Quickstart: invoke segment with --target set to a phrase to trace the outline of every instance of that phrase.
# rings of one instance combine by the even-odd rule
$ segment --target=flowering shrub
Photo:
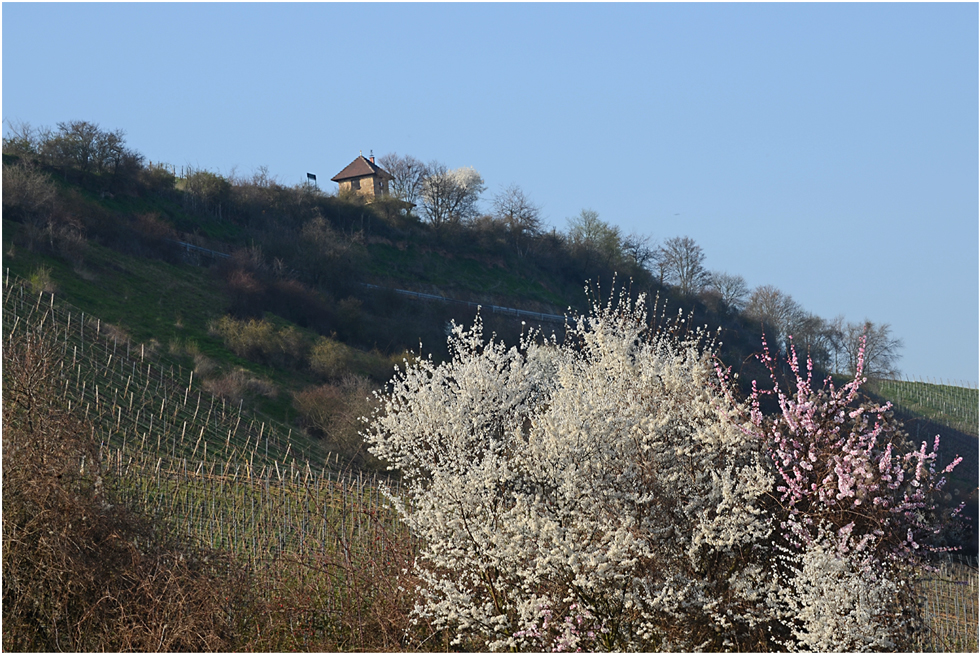
[[[859,390],[863,382],[863,348],[859,351],[856,378],[837,389],[830,377],[819,390],[813,387],[812,362],[807,360],[807,375],[803,377],[795,348],[791,348],[788,362],[796,391],[788,394],[779,388],[775,362],[765,344],[761,359],[769,369],[774,389],[762,390],[754,383],[747,417],[748,430],[766,444],[779,481],[774,491],[784,520],[780,526],[791,540],[809,542],[820,524],[832,525],[837,531],[861,536],[860,549],[870,545],[879,558],[905,562],[924,546],[933,551],[932,541],[951,516],[941,514],[939,500],[948,474],[962,461],[958,458],[937,473],[939,437],[935,438],[930,452],[925,441],[916,450],[889,412],[890,405],[859,404]],[[760,410],[760,402],[767,394],[776,397],[780,411],[768,417]],[[728,374],[718,367],[723,388]]]
[[[763,390],[754,382],[742,428],[765,444],[777,478],[769,508],[776,525],[770,546],[784,555],[774,557],[773,574],[783,581],[776,614],[790,633],[787,648],[847,651],[894,649],[917,625],[915,599],[908,588],[925,553],[950,549],[937,544],[944,528],[963,507],[943,509],[940,502],[947,476],[962,460],[959,456],[941,471],[937,471],[939,439],[937,435],[930,451],[926,442],[915,448],[885,406],[862,403],[859,391],[863,382],[863,345],[858,353],[856,377],[838,389],[829,377],[819,389],[813,386],[813,363],[808,358],[804,377],[795,348],[791,345],[787,363],[791,373],[792,392],[779,388],[776,363],[764,341],[761,359],[770,371],[773,389]],[[760,406],[766,396],[775,397],[780,411],[766,416]],[[732,402],[727,371],[716,365],[720,384]]]
[[[798,554],[782,557],[789,562],[790,574],[785,575],[779,594],[785,626],[789,628],[790,636],[783,644],[791,651],[894,651],[898,648],[893,636],[900,631],[894,617],[901,616],[900,593],[908,593],[868,550],[852,543],[849,534],[835,535],[823,527],[816,538],[812,540]]]
[[[930,466],[935,454],[906,452],[897,434],[875,409],[838,410],[856,400],[856,385],[815,394],[802,384],[794,397],[778,394],[783,412],[774,418],[762,415],[758,388],[746,404],[735,400],[727,372],[715,364],[700,334],[687,337],[648,329],[644,297],[633,303],[623,295],[577,320],[562,343],[531,333],[510,349],[492,337],[485,341],[479,317],[471,329],[453,325],[448,362],[419,359],[394,377],[365,436],[374,454],[403,472],[402,496],[393,498],[407,523],[424,545],[414,568],[421,584],[416,616],[452,630],[456,643],[498,650],[696,649],[875,648],[894,646],[893,630],[881,629],[895,614],[883,599],[900,583],[880,565],[882,553],[914,554],[918,534],[930,527],[932,516],[915,509],[938,484]],[[875,510],[860,521],[850,517],[854,506]],[[900,545],[894,530],[912,528]],[[839,428],[824,439],[824,421]]]

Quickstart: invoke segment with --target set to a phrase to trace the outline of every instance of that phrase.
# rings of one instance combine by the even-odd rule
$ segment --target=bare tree
[[[901,339],[895,338],[891,335],[891,327],[888,323],[878,324],[866,319],[859,323],[844,322],[843,316],[838,316],[831,324],[831,330],[836,371],[855,374],[862,341],[864,338],[864,375],[868,377],[886,378],[898,376],[899,372],[896,363],[901,356],[898,352],[904,345]]]
[[[223,216],[223,208],[227,207],[232,196],[232,186],[230,182],[219,174],[201,169],[188,168],[184,180],[183,204],[192,210],[200,209],[209,212],[220,220]]]
[[[732,310],[738,312],[742,311],[745,307],[748,294],[748,288],[745,279],[740,275],[723,272],[711,272],[709,287],[718,293],[723,302]]]
[[[663,280],[676,286],[683,294],[696,295],[703,291],[710,281],[710,277],[703,265],[705,257],[703,250],[689,236],[669,238],[660,249],[658,255],[658,262]]]
[[[49,128],[35,129],[27,122],[7,120],[8,128],[8,135],[3,138],[3,153],[24,156],[35,156],[39,154],[42,146],[51,136]]]
[[[75,168],[84,172],[114,172],[128,153],[124,144],[124,134],[121,130],[107,131],[100,129],[98,125],[85,121],[58,122],[58,131],[44,142],[41,148],[42,155],[54,165]]]
[[[783,348],[785,347],[784,338],[793,332],[794,326],[803,315],[803,309],[791,296],[771,285],[765,285],[756,288],[752,293],[745,308],[746,315],[762,322],[764,330],[768,333],[771,343]]]
[[[424,184],[427,174],[427,167],[423,162],[409,155],[401,156],[394,153],[390,153],[378,158],[378,164],[394,177],[390,182],[391,193],[398,199],[415,204],[420,202]]]
[[[485,186],[482,176],[472,167],[459,168],[450,170],[438,162],[432,162],[427,168],[427,174],[421,191],[421,207],[424,214],[433,226],[438,227],[448,224],[459,224],[475,216],[477,212],[477,202]]]
[[[636,232],[632,232],[622,240],[622,249],[624,253],[637,267],[646,269],[651,264],[655,261],[656,257],[657,248],[653,241],[653,238],[649,235],[640,234]]]
[[[540,216],[540,210],[517,185],[511,185],[495,195],[492,201],[494,216],[505,225],[513,241],[518,253],[522,257],[526,256],[535,236],[540,232],[541,223]]]
[[[23,221],[28,250],[33,250],[46,239],[50,241],[60,222],[57,207],[57,188],[46,173],[41,170],[35,161],[28,159],[24,159],[14,164],[3,163],[2,205],[4,216]]]
[[[4,211],[14,215],[18,214],[27,219],[34,217],[45,218],[52,212],[57,195],[57,188],[48,175],[43,172],[35,162],[28,160],[3,166],[2,203]]]
[[[801,311],[788,328],[797,352],[810,358],[814,364],[823,370],[829,370],[831,366],[832,352],[835,340],[831,327],[823,318],[811,313]]]

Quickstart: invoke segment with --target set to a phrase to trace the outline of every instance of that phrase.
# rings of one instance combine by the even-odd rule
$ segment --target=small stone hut
[[[393,179],[392,175],[377,165],[376,166],[373,154],[367,159],[361,154],[340,172],[330,180],[338,183],[340,191],[350,190],[364,196],[369,203],[376,197],[389,195],[389,181]]]

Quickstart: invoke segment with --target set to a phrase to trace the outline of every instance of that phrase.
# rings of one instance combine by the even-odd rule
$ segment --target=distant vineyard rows
[[[106,325],[44,292],[33,294],[24,283],[7,275],[4,281],[3,334],[8,343],[23,330],[42,331],[56,347],[61,363],[57,382],[63,403],[91,422],[101,441],[102,463],[112,471],[122,497],[210,546],[233,551],[255,566],[286,556],[300,559],[384,545],[389,533],[403,539],[409,537],[380,487],[386,481],[373,476],[343,473],[337,455],[298,445],[285,426],[250,418],[241,406],[232,406],[195,386],[192,372],[158,363],[140,347],[114,337]]]
[[[869,381],[868,389],[892,402],[896,407],[912,413],[917,414],[968,434],[978,435],[980,395],[977,388],[973,388],[938,384],[916,381],[878,379]]]
[[[313,446],[304,446],[292,437],[292,430],[269,421],[260,421],[243,413],[241,404],[234,406],[200,389],[194,382],[193,373],[176,366],[163,364],[146,354],[144,347],[119,338],[109,326],[45,292],[34,294],[7,274],[4,283],[3,325],[5,338],[12,339],[21,330],[42,330],[57,344],[61,367],[59,382],[65,406],[77,407],[81,415],[97,426],[105,447],[156,452],[171,459],[186,458],[196,460],[246,464],[251,468],[293,461],[325,468],[335,461],[330,454]]]
[[[381,488],[388,482],[375,476],[331,473],[294,462],[286,466],[275,462],[257,470],[244,463],[200,462],[166,459],[142,452],[131,453],[118,450],[104,453],[104,461],[119,482],[119,490],[129,501],[212,547],[231,551],[252,565],[287,557],[309,561],[372,547],[384,548],[389,539],[408,539],[409,535]]]

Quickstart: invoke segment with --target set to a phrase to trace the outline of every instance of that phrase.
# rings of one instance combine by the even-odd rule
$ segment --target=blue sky
[[[47,126],[77,118],[126,132],[128,144],[151,160],[246,175],[263,165],[284,184],[300,183],[313,171],[324,185],[359,153],[397,153],[480,170],[488,186],[484,207],[494,192],[516,182],[541,207],[548,223],[564,230],[567,218],[588,207],[622,229],[664,238],[688,235],[704,248],[709,268],[743,275],[751,286],[773,283],[817,315],[889,323],[905,344],[899,366],[907,375],[978,383],[980,312],[978,4],[235,4],[98,4],[2,3],[3,120]]]

